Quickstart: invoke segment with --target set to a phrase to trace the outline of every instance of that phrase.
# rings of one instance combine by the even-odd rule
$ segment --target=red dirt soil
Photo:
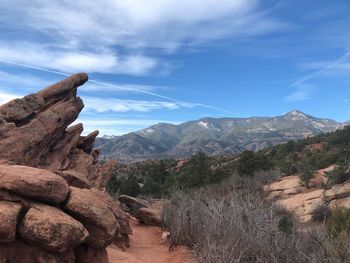
[[[107,248],[109,260],[110,263],[121,263],[119,262],[128,263],[194,263],[196,262],[193,257],[190,250],[184,247],[179,247],[169,252],[169,246],[166,240],[162,240],[162,230],[157,227],[140,225],[134,218],[131,222],[133,233],[130,237],[130,247],[123,251],[115,245],[112,245]]]

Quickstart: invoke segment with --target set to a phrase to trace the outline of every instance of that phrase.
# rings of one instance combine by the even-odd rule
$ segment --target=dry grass
[[[239,262],[284,262],[288,263],[309,262],[350,262],[350,240],[348,236],[331,240],[327,239],[322,229],[311,231],[300,231],[292,215],[285,213],[266,202],[263,195],[259,190],[259,181],[256,185],[247,182],[242,188],[242,181],[239,182],[235,179],[217,186],[206,188],[190,193],[175,193],[170,202],[164,209],[164,220],[166,227],[171,231],[170,240],[172,246],[186,245],[192,248],[200,262],[226,263]]]

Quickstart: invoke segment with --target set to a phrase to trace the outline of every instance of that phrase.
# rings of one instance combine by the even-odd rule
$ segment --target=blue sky
[[[285,0],[264,1],[260,0],[89,0],[66,1],[40,0],[0,0],[0,103],[38,90],[65,77],[57,73],[70,74],[83,71],[88,73],[91,81],[79,89],[79,95],[84,99],[85,107],[78,120],[85,125],[85,133],[98,129],[104,134],[121,134],[140,129],[159,122],[177,123],[204,117],[239,117],[280,115],[293,109],[298,109],[315,116],[332,118],[341,121],[350,120],[350,2],[346,0],[309,0],[305,1]]]

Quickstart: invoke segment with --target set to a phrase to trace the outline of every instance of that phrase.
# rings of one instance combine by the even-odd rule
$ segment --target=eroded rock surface
[[[342,184],[333,186],[329,189],[323,189],[323,185],[326,181],[325,172],[330,171],[334,169],[334,165],[331,166],[316,172],[314,177],[310,181],[310,189],[303,186],[298,175],[284,177],[277,181],[265,186],[264,189],[267,194],[268,199],[273,200],[277,205],[295,213],[301,222],[308,222],[312,220],[313,211],[319,206],[327,205],[331,208],[338,206],[343,206],[350,209],[350,182],[346,182]]]
[[[0,242],[8,242],[15,241],[16,235],[16,228],[18,221],[19,216],[22,209],[21,205],[17,203],[5,201],[0,201],[0,223],[1,221],[0,228]]]
[[[57,171],[56,173],[64,178],[67,182],[69,186],[71,186],[79,188],[85,188],[89,189],[92,187],[91,184],[90,180],[82,174],[79,173],[74,171],[68,170],[66,171]]]
[[[99,178],[99,171],[104,168],[97,163],[99,151],[92,150],[98,131],[95,131],[86,136],[81,136],[83,129],[83,125],[79,124],[69,127],[77,118],[84,105],[81,99],[77,96],[77,88],[88,80],[87,74],[83,73],[78,73],[62,81],[52,85],[34,94],[29,95],[21,99],[16,99],[0,106],[0,159],[4,160],[8,163],[41,168],[52,171],[59,171],[70,170],[78,172],[89,178],[93,186],[96,186],[93,179]],[[105,182],[99,182],[98,187],[104,187]]]
[[[49,252],[35,245],[31,245],[20,240],[16,240],[15,242],[7,243],[0,243],[0,262],[3,263],[76,263],[75,256],[73,249],[69,249],[69,250],[62,253],[55,253]]]
[[[153,226],[160,226],[162,225],[162,221],[160,213],[160,211],[156,209],[150,208],[141,208],[137,211],[136,218],[143,224]]]
[[[68,184],[64,179],[49,171],[25,166],[13,165],[14,166],[4,165],[0,165],[0,186],[2,189],[6,189],[10,191],[29,198],[50,203],[61,203],[66,200],[69,190]]]
[[[103,189],[116,164],[112,162],[102,165],[98,163],[99,150],[92,148],[98,131],[82,137],[83,125],[77,124],[70,126],[77,118],[84,105],[82,101],[77,95],[77,88],[88,80],[86,73],[80,73],[23,98],[10,101],[0,107],[0,262],[36,263],[40,262],[61,263],[108,262],[105,247],[122,236],[127,237],[131,232],[128,216],[121,210],[119,202],[112,199]]]
[[[122,205],[122,209],[123,207],[124,211],[130,213],[131,215],[136,216],[137,213],[140,208],[148,208],[150,207],[150,203],[148,201],[138,198],[133,197],[126,195],[121,195],[118,200]]]
[[[88,189],[82,189],[71,187],[71,190],[69,198],[65,206],[65,210],[67,210],[73,217],[78,218],[88,230],[90,235],[87,241],[87,243],[94,247],[101,248],[105,247],[112,243],[117,231],[119,230],[119,224],[111,210],[94,192]]]
[[[19,233],[24,240],[34,244],[37,244],[51,252],[63,252],[68,250],[69,248],[76,247],[84,242],[89,235],[88,231],[85,228],[80,222],[74,219],[67,214],[57,208],[45,205],[36,205],[30,208],[23,219],[19,228]]]

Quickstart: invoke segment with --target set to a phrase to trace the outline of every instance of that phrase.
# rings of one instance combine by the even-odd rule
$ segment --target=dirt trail
[[[130,236],[130,247],[125,251],[123,251],[113,244],[107,248],[110,263],[121,263],[119,262],[128,263],[195,263],[190,251],[184,247],[180,247],[172,251],[169,251],[167,241],[161,239],[162,233],[161,229],[157,227],[140,225],[136,220],[131,220],[133,235]]]

